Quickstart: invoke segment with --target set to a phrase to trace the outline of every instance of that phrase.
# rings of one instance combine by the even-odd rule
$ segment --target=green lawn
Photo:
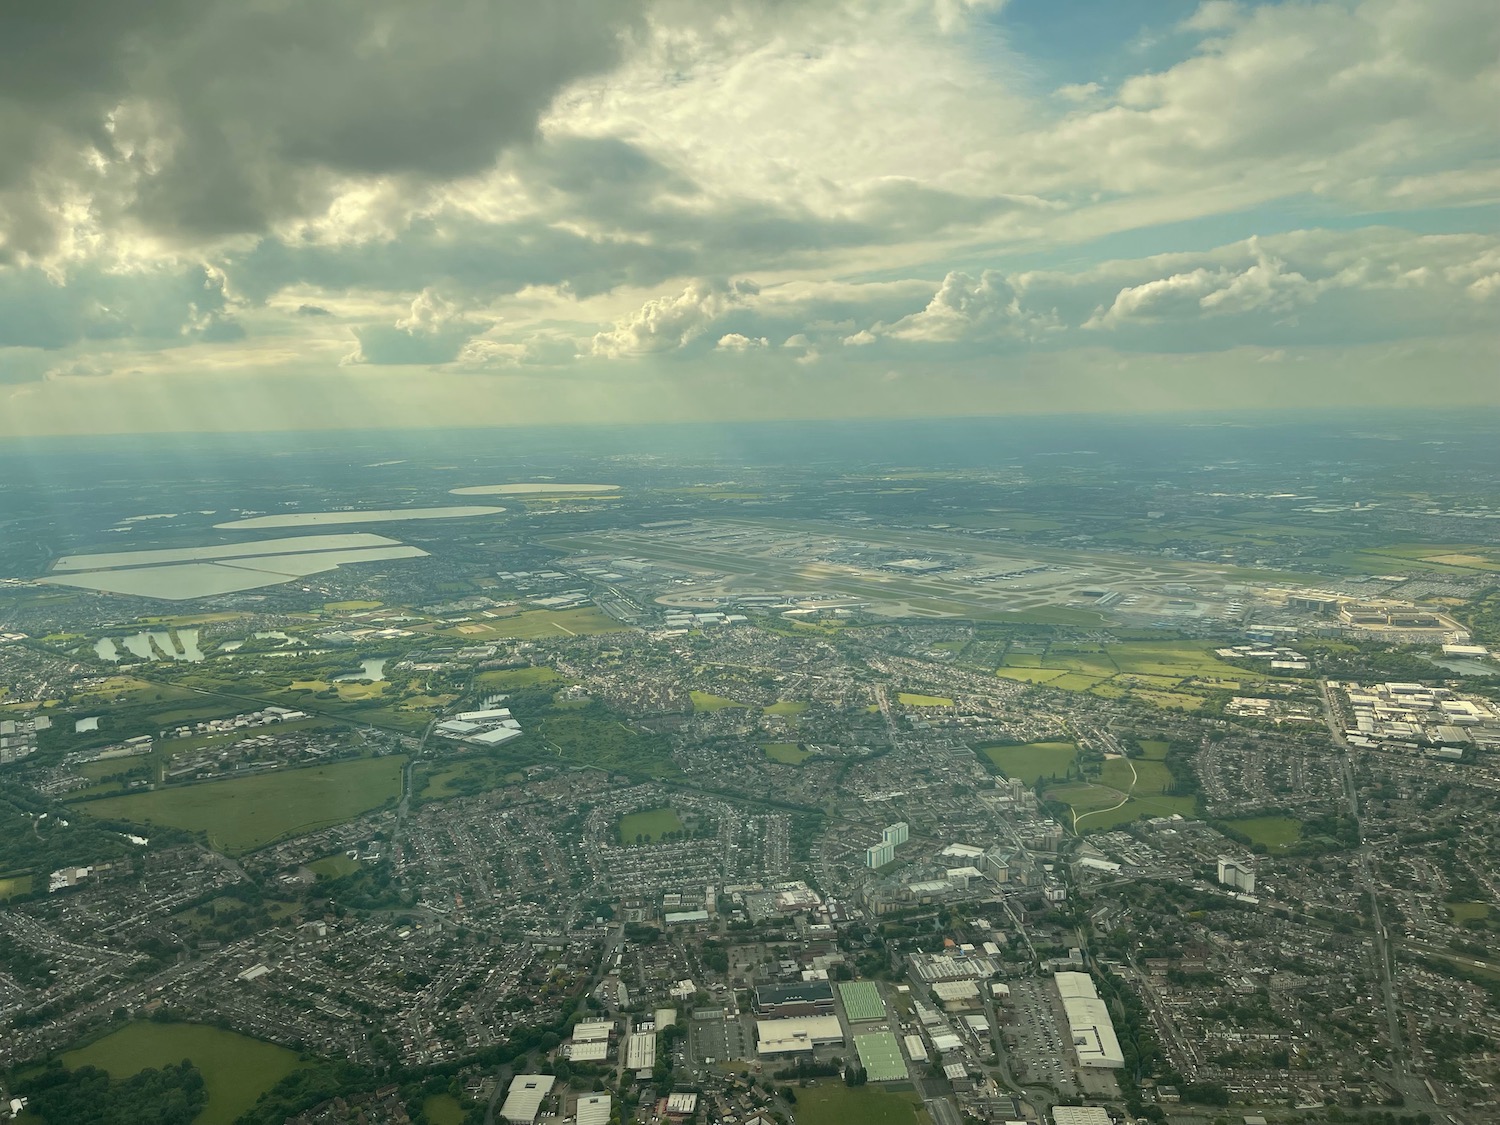
[[[0,900],[7,900],[12,897],[30,892],[32,885],[32,875],[21,875],[4,878],[0,878]]]
[[[563,610],[531,610],[505,617],[472,619],[471,622],[439,630],[439,635],[458,640],[481,640],[491,638],[531,639],[551,637],[588,635],[626,630],[624,626],[592,606]]]
[[[698,711],[711,712],[733,708],[744,708],[745,705],[726,697],[703,691],[694,690],[690,693],[694,710]]]
[[[1030,786],[1043,777],[1064,777],[1076,758],[1077,746],[1069,742],[1043,742],[1022,745],[980,746],[983,753],[1006,777],[1018,779]]]
[[[552,682],[561,678],[555,669],[549,666],[535,666],[524,668],[491,670],[479,673],[475,679],[476,684],[483,687],[504,690],[512,690]]]
[[[1489,904],[1482,902],[1450,902],[1445,904],[1452,917],[1453,921],[1460,924],[1473,919],[1487,919],[1490,914]]]
[[[172,787],[76,804],[76,811],[96,817],[125,820],[146,826],[161,824],[206,833],[213,846],[234,854],[249,851],[287,835],[343,822],[399,797],[404,756],[356,759],[247,777]]]
[[[894,1092],[875,1086],[847,1087],[841,1083],[811,1086],[797,1092],[796,1117],[800,1125],[914,1125],[927,1120],[920,1097],[914,1092]]]
[[[798,743],[769,743],[762,746],[767,757],[774,761],[784,764],[793,765],[799,765],[807,758],[811,756],[811,751],[804,750]]]
[[[909,707],[950,707],[955,703],[951,698],[906,692],[898,692],[898,701],[901,705]]]
[[[672,808],[661,808],[628,814],[620,820],[617,830],[621,842],[627,844],[635,843],[637,835],[643,837],[642,843],[654,842],[667,832],[680,831],[684,826],[677,813]]]
[[[189,1059],[202,1072],[208,1095],[207,1104],[195,1120],[195,1125],[231,1125],[265,1091],[301,1065],[295,1053],[275,1045],[203,1024],[135,1022],[85,1047],[65,1053],[61,1059],[70,1069],[90,1064],[106,1071],[114,1078],[124,1078],[145,1069]]]
[[[431,1125],[462,1125],[464,1118],[464,1111],[458,1101],[448,1094],[440,1094],[427,1097],[423,1105],[423,1111]]]
[[[1294,843],[1300,838],[1302,825],[1298,819],[1279,816],[1256,817],[1232,819],[1224,822],[1231,828],[1245,835],[1255,844],[1262,844],[1271,849],[1280,849]]]
[[[350,857],[347,853],[341,852],[317,860],[307,865],[315,874],[332,879],[339,878],[353,873],[360,870],[361,865],[359,861]]]
[[[779,701],[774,704],[763,709],[763,714],[786,717],[796,717],[808,709],[809,704],[805,702],[789,701]]]
[[[1131,690],[1136,697],[1161,708],[1196,710],[1202,705],[1202,696],[1195,691],[1267,678],[1262,674],[1241,669],[1217,659],[1205,644],[1189,641],[1138,640],[1103,646],[1052,646],[1043,654],[1027,652],[1008,653],[996,673],[1000,677],[1116,699]]]

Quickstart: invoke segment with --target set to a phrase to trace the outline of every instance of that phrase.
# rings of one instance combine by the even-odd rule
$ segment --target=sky
[[[0,435],[361,428],[1376,407],[1500,407],[1500,5],[1491,0],[1008,0],[428,0],[153,0],[34,0],[0,7]]]

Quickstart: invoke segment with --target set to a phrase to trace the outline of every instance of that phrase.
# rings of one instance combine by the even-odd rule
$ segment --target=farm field
[[[703,691],[694,690],[690,693],[694,711],[712,712],[732,708],[743,708],[745,705],[726,697]]]
[[[800,1125],[847,1125],[853,1121],[864,1125],[929,1125],[930,1118],[915,1091],[894,1091],[874,1086],[849,1087],[839,1082],[835,1084],[812,1086],[798,1091],[797,1116]]]
[[[911,707],[952,707],[954,702],[951,698],[907,692],[897,692],[897,698],[899,703],[904,706]]]
[[[684,826],[677,813],[671,808],[662,808],[628,814],[621,819],[617,829],[621,843],[628,844],[636,842],[638,835],[644,843],[654,842],[666,833],[680,831]]]
[[[124,1078],[145,1069],[189,1059],[202,1072],[209,1099],[193,1125],[231,1125],[261,1094],[301,1065],[294,1051],[208,1025],[138,1021],[84,1047],[63,1054],[62,1061],[71,1069],[90,1064],[108,1072],[112,1078]]]
[[[807,758],[811,756],[811,752],[803,749],[796,743],[768,743],[763,745],[763,749],[767,757],[774,761],[789,765],[799,765]]]
[[[554,682],[561,678],[554,668],[545,665],[523,668],[491,670],[479,673],[474,681],[480,686],[502,690],[511,690]]]
[[[249,852],[289,833],[339,823],[400,796],[403,755],[349,760],[311,767],[105,798],[75,805],[76,811],[96,817],[118,819],[144,825],[164,824],[206,834],[213,846],[231,853]]]
[[[1262,844],[1271,849],[1284,848],[1297,841],[1301,836],[1302,823],[1294,818],[1277,816],[1265,816],[1233,819],[1224,822],[1231,828],[1245,835],[1255,844]]]
[[[1007,777],[1017,779],[1030,786],[1042,777],[1065,776],[1076,758],[1077,746],[1069,742],[1043,742],[1020,745],[987,745],[979,748],[986,758]]]
[[[622,631],[625,627],[596,608],[589,606],[567,610],[530,610],[506,617],[474,619],[470,622],[434,631],[442,635],[467,640],[480,640],[492,638],[529,639],[551,636],[577,636]]]
[[[1128,692],[1158,707],[1194,711],[1203,705],[1203,691],[1237,689],[1242,682],[1266,679],[1265,675],[1236,667],[1215,657],[1210,648],[1199,642],[1170,640],[1133,640],[1117,644],[1093,646],[1051,646],[1044,652],[1007,652],[995,672],[998,677],[1117,699]]]

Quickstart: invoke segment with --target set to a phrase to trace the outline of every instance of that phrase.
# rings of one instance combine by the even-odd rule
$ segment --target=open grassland
[[[351,600],[325,603],[324,610],[330,612],[356,612],[367,611],[381,608],[384,603],[372,600]]]
[[[810,705],[806,702],[790,701],[784,700],[763,708],[763,713],[767,715],[794,718],[807,710]]]
[[[988,745],[979,748],[986,758],[1008,778],[1018,779],[1028,785],[1033,785],[1042,777],[1065,777],[1069,768],[1076,760],[1077,746],[1070,742],[1042,742],[1022,745]]]
[[[768,758],[779,763],[796,766],[801,764],[805,759],[811,756],[811,752],[804,749],[797,743],[769,743],[763,745],[763,750]]]
[[[95,817],[123,820],[142,825],[163,824],[205,834],[215,847],[234,854],[252,850],[288,834],[343,822],[400,796],[403,756],[356,759],[294,770],[281,770],[249,777],[179,786],[79,803],[76,810]]]
[[[684,826],[678,815],[673,809],[667,807],[628,814],[621,818],[616,830],[622,844],[629,844],[638,842],[649,843],[659,840],[665,833],[681,831]]]
[[[463,1125],[464,1111],[459,1102],[449,1094],[440,1094],[427,1097],[423,1104],[423,1113],[430,1125]]]
[[[1445,904],[1455,923],[1460,924],[1467,921],[1479,919],[1487,919],[1490,914],[1490,908],[1488,904],[1483,902],[1450,902]]]
[[[475,681],[478,686],[505,691],[551,683],[561,678],[555,669],[549,666],[535,666],[523,668],[491,670],[479,673]]]
[[[157,1068],[189,1059],[203,1074],[208,1100],[193,1125],[231,1125],[259,1096],[301,1065],[294,1051],[218,1028],[199,1024],[135,1022],[87,1046],[64,1054],[61,1059],[70,1069],[90,1065],[107,1071],[113,1079],[122,1079],[148,1068]]]
[[[4,878],[0,878],[0,900],[7,900],[18,895],[29,893],[32,887],[32,875],[19,875]]]
[[[810,1086],[798,1091],[797,1116],[800,1125],[848,1125],[857,1121],[861,1125],[927,1125],[931,1120],[915,1091],[896,1091],[876,1086],[849,1087],[839,1082],[835,1084]]]
[[[726,697],[703,691],[694,690],[690,693],[693,707],[695,711],[713,712],[726,709],[737,708],[744,708],[745,705]]]
[[[1197,812],[1195,797],[1166,795],[1174,779],[1164,760],[1169,748],[1165,741],[1146,740],[1141,742],[1142,756],[1131,758],[1116,757],[1106,760],[1096,783],[1082,782],[1054,787],[1047,791],[1046,798],[1067,804],[1072,811],[1074,831],[1082,833],[1109,830],[1142,817],[1181,815],[1189,818]]]
[[[592,606],[565,610],[530,610],[509,616],[492,618],[476,617],[465,623],[433,630],[437,634],[457,640],[474,641],[499,638],[514,639],[536,639],[548,637],[577,636],[623,631],[626,627]]]
[[[360,870],[360,862],[342,851],[322,858],[308,864],[309,869],[318,875],[332,879],[339,878],[352,874]]]
[[[951,698],[906,692],[898,692],[897,697],[898,701],[902,706],[923,708],[930,707],[951,707],[955,704]]]
[[[1278,816],[1264,816],[1232,819],[1225,822],[1228,827],[1244,835],[1254,844],[1261,844],[1273,850],[1284,848],[1300,839],[1302,823],[1295,818]]]
[[[1107,698],[1119,698],[1129,693],[1156,706],[1184,710],[1200,709],[1208,691],[1238,689],[1242,683],[1266,679],[1263,674],[1243,669],[1218,659],[1207,646],[1199,642],[1149,639],[1110,645],[1053,645],[1042,653],[1029,651],[1007,652],[995,673],[1000,677],[1076,692],[1085,692]]]

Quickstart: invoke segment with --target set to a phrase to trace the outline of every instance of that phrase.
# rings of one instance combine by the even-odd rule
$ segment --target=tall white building
[[[1254,861],[1246,861],[1220,856],[1218,860],[1218,880],[1221,885],[1228,886],[1246,894],[1255,894],[1256,872]]]
[[[909,826],[907,822],[899,822],[885,828],[882,837],[882,842],[897,846],[906,843],[909,837]]]
[[[866,866],[873,869],[879,868],[893,861],[895,845],[887,839],[866,849],[865,856]]]

